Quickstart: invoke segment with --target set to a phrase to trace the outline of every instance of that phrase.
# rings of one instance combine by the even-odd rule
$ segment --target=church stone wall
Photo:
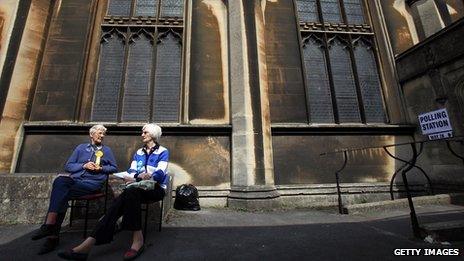
[[[303,76],[298,25],[295,16],[295,11],[292,1],[267,1],[264,8],[265,16],[264,21],[266,29],[265,37],[266,45],[266,57],[269,87],[269,92],[271,123],[288,122],[307,122],[306,97]]]
[[[77,104],[81,87],[83,69],[87,51],[86,46],[90,29],[93,12],[93,0],[77,0],[71,1],[61,1],[59,8],[56,5],[50,24],[47,42],[44,51],[31,111],[30,120],[37,121],[61,121],[65,120],[72,121],[76,118],[76,113]]]
[[[6,54],[9,44],[10,35],[13,28],[14,22],[16,16],[16,12],[18,4],[18,1],[12,0],[5,0],[0,3],[0,72],[2,72],[3,67],[5,60]]]
[[[164,127],[163,136],[160,143],[170,150],[169,171],[175,178],[175,186],[187,183],[206,186],[228,187],[230,182],[230,140],[227,129],[223,130],[216,130],[213,135],[183,132],[169,127]],[[21,152],[15,172],[20,173],[59,173],[63,171],[63,166],[77,144],[88,142],[88,127],[63,125],[53,127],[36,125],[34,126],[26,126]],[[130,127],[124,128],[107,125],[108,131],[104,144],[110,146],[116,158],[119,171],[124,171],[128,169],[134,152],[142,146],[140,136],[141,128]]]
[[[227,9],[223,1],[218,1],[205,0],[201,1],[192,1],[191,27],[190,43],[190,50],[188,50],[188,71],[186,89],[188,93],[188,116],[190,124],[227,124],[230,122],[229,117],[229,102],[228,51],[227,28]]]
[[[417,1],[421,6],[421,11],[414,13],[414,6],[409,6],[406,0],[377,0],[381,5],[384,18],[388,31],[394,55],[398,55],[417,44],[422,40],[419,34],[424,34],[425,31],[432,30],[432,34],[438,31],[446,25],[443,25],[444,18],[437,17],[437,1],[428,0]],[[464,3],[459,0],[444,0],[438,2],[443,3],[446,10],[450,16],[450,22],[453,23],[464,17]],[[422,22],[415,23],[415,20]],[[430,36],[429,32],[426,36]]]
[[[464,20],[460,20],[437,34],[420,43],[397,58],[397,64],[400,82],[404,93],[408,115],[411,122],[418,125],[417,115],[427,112],[443,108],[447,109],[453,130],[454,136],[464,136],[464,130],[464,94],[464,52],[462,48],[457,48],[464,39]],[[424,151],[419,159],[419,164],[431,177],[433,181],[441,186],[462,185],[464,181],[462,174],[464,169],[463,161],[452,155],[444,142],[425,143]],[[464,155],[464,147],[462,143],[451,142],[452,149],[459,155]],[[415,136],[417,140],[427,140],[417,127]]]
[[[21,139],[22,131],[21,125],[27,118],[28,108],[30,100],[30,96],[34,89],[37,78],[37,74],[43,52],[43,46],[46,39],[46,35],[51,6],[51,0],[36,0],[31,2],[21,42],[9,85],[2,88],[8,88],[8,91],[2,116],[0,123],[0,173],[9,173],[11,170],[12,163],[16,161],[16,157],[19,150],[18,145]]]
[[[229,20],[231,13],[230,2],[215,0],[187,1],[183,33],[183,80],[180,118],[179,122],[162,124],[164,135],[161,143],[171,150],[170,171],[175,174],[175,185],[185,183],[221,190],[221,197],[226,197],[233,182],[231,176],[234,162],[231,155],[240,155],[245,147],[232,143],[232,137],[240,134],[240,124],[231,124],[234,115],[229,107],[234,93],[228,82],[244,75],[231,75],[231,68],[253,65],[255,86],[270,90],[262,104],[271,103],[270,110],[272,137],[272,150],[268,149],[264,154],[273,154],[274,180],[277,186],[333,184],[335,180],[334,173],[342,164],[341,154],[320,157],[321,153],[342,149],[377,146],[409,141],[414,131],[415,118],[419,112],[431,110],[445,106],[450,113],[456,135],[463,135],[464,88],[464,64],[462,56],[454,46],[464,41],[458,35],[464,35],[456,12],[456,24],[445,34],[411,49],[418,42],[404,1],[366,1],[372,16],[379,65],[388,121],[376,124],[314,124],[309,122],[299,23],[293,1],[262,1],[260,7],[248,3],[243,36],[246,48],[230,44],[230,32],[241,28],[233,28]],[[88,139],[87,130],[94,122],[88,122],[96,80],[102,19],[106,11],[106,1],[82,0],[57,1],[33,0],[31,5],[0,125],[0,172],[32,173],[53,173],[61,171],[64,163],[74,147]],[[401,164],[391,159],[380,149],[349,152],[349,162],[341,177],[343,183],[386,184]],[[456,173],[463,172],[459,160],[452,157],[442,145],[428,146],[418,160],[435,181],[445,184],[464,182]],[[121,171],[126,169],[133,153],[141,144],[139,136],[141,122],[104,123],[109,129],[105,143],[113,148]],[[253,50],[246,62],[229,56],[231,51]],[[400,55],[396,64],[406,104],[402,100],[394,72],[393,55]],[[257,129],[244,134],[257,138],[256,149],[261,151],[262,130]],[[404,147],[393,149],[394,155],[409,158],[410,150]],[[424,177],[416,168],[412,173],[412,181],[424,184]],[[393,53],[389,53],[388,44],[384,34],[382,21],[386,23]],[[251,101],[261,99],[257,87]],[[0,15],[1,26],[5,27],[5,16]],[[430,63],[427,59],[431,51],[435,60]],[[0,51],[4,51],[4,39],[2,35]],[[60,3],[59,13],[55,3]],[[244,107],[250,104],[238,104]]]
[[[410,12],[405,0],[383,0],[380,1],[382,9],[384,16],[385,22],[387,26],[392,48],[395,55],[399,54],[404,51],[411,47],[418,42],[417,35],[415,32],[415,28],[413,18]]]

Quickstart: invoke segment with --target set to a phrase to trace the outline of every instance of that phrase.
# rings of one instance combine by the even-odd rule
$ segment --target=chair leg
[[[102,214],[106,215],[107,207],[107,194],[105,195],[104,204],[104,213]]]
[[[106,215],[107,208],[107,204],[109,191],[109,175],[106,175],[105,189],[104,204],[104,215]]]
[[[149,209],[149,204],[145,204],[146,208],[145,206],[145,216],[144,229],[143,234],[146,239],[147,236],[147,232],[146,234],[147,228],[148,213]]]
[[[162,199],[160,202],[160,209],[159,224],[159,232],[161,232],[163,219],[164,203]]]
[[[84,238],[88,237],[87,236],[87,232],[88,218],[89,204],[89,200],[86,200],[86,208],[85,206],[86,210],[85,216],[84,227]]]
[[[70,220],[69,227],[72,227],[73,215],[74,211],[73,211],[75,203],[75,201],[73,200],[71,201],[70,212]]]

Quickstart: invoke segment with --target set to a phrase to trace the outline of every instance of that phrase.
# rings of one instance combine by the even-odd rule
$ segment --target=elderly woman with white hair
[[[70,260],[86,260],[91,249],[95,245],[99,245],[109,243],[112,241],[117,220],[122,216],[122,228],[133,232],[131,248],[124,255],[124,260],[131,260],[136,258],[141,254],[144,249],[144,240],[142,229],[141,204],[150,201],[150,202],[162,200],[165,194],[169,180],[167,173],[167,169],[169,157],[169,151],[164,147],[159,145],[159,141],[162,134],[161,128],[155,124],[146,124],[142,129],[141,135],[144,146],[138,150],[134,155],[128,172],[131,176],[125,179],[127,184],[136,181],[151,180],[155,182],[153,188],[143,188],[136,186],[128,186],[114,202],[105,215],[97,224],[91,235],[80,244],[72,249],[58,253],[58,256]]]
[[[40,249],[38,254],[45,254],[55,249],[59,241],[59,232],[68,207],[68,202],[71,198],[83,196],[98,192],[102,187],[106,179],[107,175],[117,171],[116,161],[110,148],[102,144],[107,129],[102,125],[94,125],[89,129],[90,143],[79,144],[70,156],[65,165],[66,174],[59,174],[55,179],[53,183],[48,210],[45,223],[32,235],[32,240],[37,240],[44,237],[47,237],[45,242]]]

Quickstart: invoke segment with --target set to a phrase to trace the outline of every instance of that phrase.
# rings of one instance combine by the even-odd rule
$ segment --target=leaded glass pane
[[[313,123],[333,123],[334,121],[333,111],[329,80],[324,50],[319,42],[312,38],[311,37],[303,48],[306,73],[306,79],[309,93],[310,111],[310,121]]]
[[[142,34],[139,38],[134,41],[130,46],[126,72],[126,79],[123,104],[122,117],[122,121],[148,121],[150,117],[150,80],[151,76],[153,59],[152,58],[153,47],[148,37]]]
[[[321,7],[323,15],[324,22],[335,23],[340,23],[341,21],[341,15],[340,8],[338,2],[338,0],[321,0]]]
[[[156,15],[158,3],[158,0],[137,0],[135,10],[135,16],[151,16],[155,17]]]
[[[354,52],[356,62],[356,66],[358,74],[364,106],[366,121],[369,122],[385,122],[385,116],[382,99],[380,82],[377,67],[372,49],[361,40],[359,45],[355,47]]]
[[[153,111],[153,120],[156,122],[178,122],[180,99],[181,71],[181,46],[178,39],[170,32],[168,35],[161,39],[157,46],[157,66],[155,76],[155,83]]]
[[[94,98],[94,102],[91,117],[92,121],[117,121],[119,94],[123,72],[124,54],[124,45],[122,40],[114,33],[108,41],[101,44],[100,62],[99,66],[98,77]]]
[[[315,22],[319,21],[318,16],[316,0],[297,0],[296,2],[300,21],[307,22]]]
[[[130,14],[131,4],[131,0],[110,0],[107,14],[113,16],[129,16]]]
[[[161,17],[183,17],[183,0],[162,0],[161,13]]]
[[[364,24],[365,22],[362,4],[360,0],[344,0],[344,5],[347,18],[349,24]]]
[[[347,122],[361,122],[355,83],[351,63],[350,55],[344,44],[336,38],[331,44],[329,51],[334,87],[338,110],[338,114],[340,123]]]

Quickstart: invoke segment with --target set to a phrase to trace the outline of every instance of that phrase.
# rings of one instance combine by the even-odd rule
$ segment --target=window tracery
[[[375,37],[372,27],[368,22],[366,10],[361,0],[296,0],[302,44],[303,60],[309,107],[309,123],[386,123],[386,118],[379,75],[374,41]]]
[[[91,116],[91,121],[128,122],[132,121],[137,122],[154,121],[161,122],[179,122],[180,115],[181,77],[183,30],[183,0],[109,0],[107,14],[103,20],[99,62]]]

